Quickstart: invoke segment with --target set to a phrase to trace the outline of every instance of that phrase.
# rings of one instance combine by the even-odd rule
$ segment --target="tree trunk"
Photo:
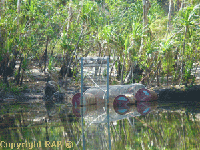
[[[144,34],[148,31],[144,29],[148,28],[147,27],[148,21],[147,15],[149,10],[151,6],[150,2],[148,1],[150,0],[143,0],[143,33],[141,41],[141,46],[140,47],[139,54],[141,54],[143,50],[144,44],[144,36],[143,38]]]
[[[2,63],[3,67],[3,84],[4,82],[7,86],[8,88],[9,86],[9,84],[7,78],[7,70],[9,59],[8,53],[7,55],[6,53],[6,57],[4,62]]]
[[[113,63],[110,70],[110,76],[111,76],[113,69],[117,60],[116,60],[115,56],[115,52],[114,51]],[[110,59],[109,58],[109,60],[110,60]]]
[[[81,32],[79,36],[79,38],[76,45],[75,50],[74,50],[70,59],[69,62],[67,69],[67,74],[69,74],[69,68],[70,68],[73,57],[73,55],[76,55],[77,57],[77,53],[76,53],[79,43],[80,40],[83,33],[83,23],[82,26]]]
[[[17,15],[18,13],[17,20],[17,24],[19,27],[19,21],[20,9],[20,0],[17,0]]]
[[[124,70],[125,62],[125,58],[124,60],[123,58],[123,63],[121,73],[121,85],[125,84],[124,83],[123,78]],[[124,56],[122,57],[124,58]]]
[[[21,78],[20,86],[22,86],[24,73],[24,69],[22,69],[22,73]]]
[[[46,68],[47,54],[47,51],[49,39],[48,35],[46,41],[45,53],[44,66],[44,71],[43,69],[44,73]]]
[[[157,80],[157,86],[160,86],[159,79],[160,67],[161,61],[159,61],[157,68],[157,74],[156,72]]]
[[[148,20],[147,15],[149,10],[151,6],[150,2],[148,1],[150,0],[143,0],[143,28],[146,28],[147,23],[148,25]]]
[[[2,51],[3,47],[3,42],[4,44],[3,40],[4,42],[3,37],[3,36],[1,32],[1,26],[0,28],[0,48]]]
[[[186,77],[184,77],[185,74],[184,73],[185,72],[185,69],[184,66],[185,66],[184,55],[185,54],[185,39],[187,38],[187,31],[189,30],[187,29],[187,25],[185,26],[185,37],[183,42],[182,65],[181,65],[181,80],[179,84],[179,87],[183,79],[183,76],[184,78]],[[186,84],[186,83],[185,83]],[[186,86],[187,86],[187,85]]]
[[[177,10],[178,12],[180,8],[180,4],[179,0],[177,0]]]
[[[17,83],[17,85],[19,85],[20,79],[20,74],[23,60],[23,57],[21,55],[21,60],[20,65],[18,69],[18,73],[15,79]]]
[[[125,83],[129,83],[133,76],[133,62],[130,67],[129,73],[128,74],[125,79]]]
[[[169,32],[171,29],[171,21],[172,7],[172,0],[169,0],[169,7],[168,18],[167,31]]]
[[[117,74],[117,79],[120,80],[121,68],[121,63],[119,59],[119,56],[117,59],[118,63],[117,67],[118,65]]]

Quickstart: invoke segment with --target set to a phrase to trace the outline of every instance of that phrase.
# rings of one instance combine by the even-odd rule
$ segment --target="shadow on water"
[[[200,138],[198,138],[200,135],[200,102],[195,99],[191,100],[187,93],[185,96],[181,95],[178,99],[174,97],[170,99],[170,90],[167,97],[163,95],[167,93],[163,91],[163,94],[161,91],[158,101],[137,103],[136,105],[126,106],[121,107],[100,105],[93,105],[85,107],[70,107],[64,104],[58,104],[48,101],[44,101],[36,103],[1,104],[0,107],[1,111],[0,118],[0,126],[1,148],[4,149],[16,149],[17,145],[21,149],[76,149],[80,150],[85,149],[114,149],[112,150],[121,149],[199,149]],[[189,96],[194,96],[194,92],[193,94]]]

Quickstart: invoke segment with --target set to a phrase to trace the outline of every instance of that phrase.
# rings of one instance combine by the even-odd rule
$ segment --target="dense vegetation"
[[[196,76],[191,77],[191,70],[194,68],[193,63],[198,63],[200,56],[200,5],[198,0],[150,0],[149,11],[143,15],[143,2],[139,0],[59,0],[50,1],[46,0],[2,0],[0,4],[0,63],[0,69],[3,79],[3,83],[9,85],[7,76],[11,74],[17,60],[21,62],[19,68],[14,71],[15,80],[12,81],[18,85],[22,84],[24,72],[28,70],[32,60],[37,61],[42,70],[53,70],[57,60],[62,58],[62,66],[69,66],[76,70],[79,65],[78,59],[83,56],[104,56],[108,55],[113,58],[116,66],[119,69],[122,82],[123,83],[132,67],[133,69],[137,64],[144,70],[145,74],[143,78],[139,77],[138,81],[143,80],[143,84],[150,84],[156,77],[156,83],[159,87],[165,76],[167,84],[169,80],[170,75],[173,84],[187,84],[191,79],[192,85]]]

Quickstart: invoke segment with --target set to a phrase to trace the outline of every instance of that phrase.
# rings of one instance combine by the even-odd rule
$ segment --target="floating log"
[[[133,104],[137,102],[135,101],[145,101],[156,100],[157,98],[157,94],[153,91],[146,90],[144,85],[137,83],[134,84],[126,85],[113,85],[109,86],[109,105],[112,104],[121,105],[121,103],[125,104]],[[98,105],[104,103],[104,105],[107,101],[106,96],[107,92],[107,88],[105,87],[92,87],[84,92],[83,95],[83,104],[84,106],[89,105]],[[82,94],[78,93],[73,96],[72,101],[73,106],[80,106],[81,104],[81,95]]]

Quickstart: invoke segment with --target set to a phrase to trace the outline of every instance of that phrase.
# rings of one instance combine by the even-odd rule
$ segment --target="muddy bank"
[[[45,100],[45,87],[47,82],[50,81],[56,82],[59,88],[60,89],[56,89],[53,93],[55,93],[58,91],[63,94],[63,103],[67,103],[65,104],[71,103],[71,100],[74,94],[80,92],[80,83],[76,81],[71,77],[67,77],[64,79],[59,79],[58,74],[58,69],[57,71],[45,72],[40,72],[39,69],[33,68],[32,68],[24,75],[23,85],[25,85],[28,87],[24,91],[20,92],[16,95],[15,93],[11,92],[5,92],[5,90],[4,89],[0,89],[0,102],[3,103],[11,103],[22,102],[24,103],[41,102]],[[193,87],[177,86],[176,85],[170,88],[159,87],[155,88],[150,88],[150,89],[155,91],[158,95],[159,96],[158,101],[162,102],[177,101],[198,101],[199,97],[200,89],[200,85],[194,85]],[[56,101],[57,97],[52,98]],[[52,99],[48,98],[50,99],[46,99],[47,101]]]
[[[41,102],[45,100],[45,87],[47,83],[47,81],[58,77],[51,77],[53,76],[49,73],[43,73],[35,69],[33,69],[29,72],[25,74],[27,75],[24,77],[23,86],[26,86],[26,89],[22,91],[16,93],[11,91],[11,90],[0,89],[0,102],[3,103],[26,103]],[[63,93],[63,98],[65,103],[70,103],[71,98],[75,93],[79,92],[79,85],[76,84],[73,80],[73,78],[68,78],[67,80],[63,79],[55,81],[58,85],[59,89],[60,92]]]
[[[195,86],[187,88],[181,87],[183,88],[178,88],[180,89],[174,87],[169,89],[160,89],[154,90],[158,95],[158,101],[159,103],[172,102],[191,101],[196,101],[196,102],[200,101],[199,97],[200,89],[200,85],[195,85]],[[20,102],[24,103],[28,103],[39,102],[49,101],[53,100],[49,98],[48,100],[45,99],[45,95],[44,91],[45,85],[44,83],[43,86],[37,86],[36,84],[37,89],[33,90],[35,88],[30,89],[26,89],[26,90],[20,93],[20,95],[16,95],[12,93],[0,93],[0,99],[1,103],[20,103]],[[64,92],[64,98],[62,102],[63,103],[67,104],[71,104],[71,100],[74,94],[78,93],[80,89],[78,86],[71,86],[65,89],[67,90],[62,90],[63,94]],[[58,102],[58,101],[54,100],[57,98],[55,97],[54,97],[53,101]]]

